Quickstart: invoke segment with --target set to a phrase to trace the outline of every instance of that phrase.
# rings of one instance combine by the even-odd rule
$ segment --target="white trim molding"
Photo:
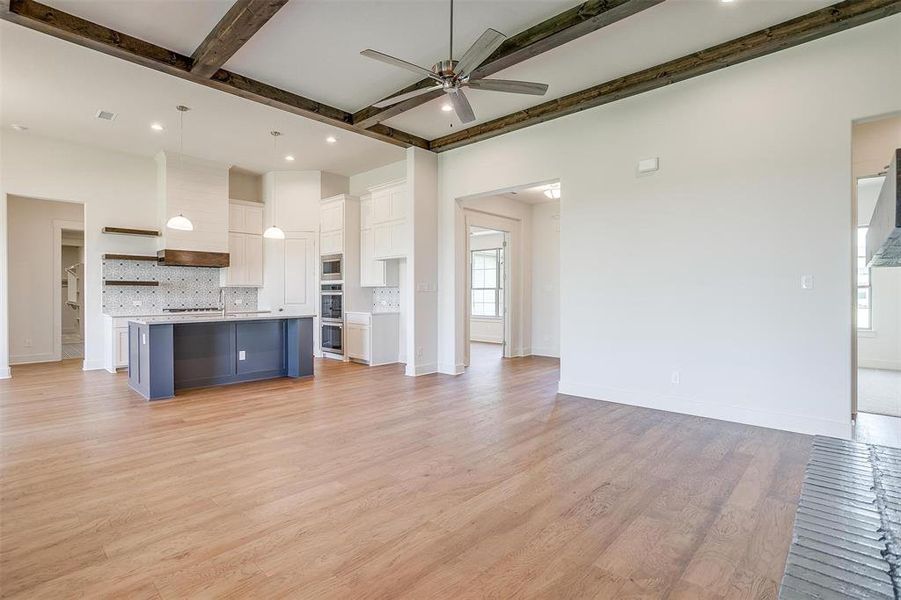
[[[2,366],[4,367],[0,367],[0,379],[7,379],[11,378],[11,369],[7,366]]]
[[[416,365],[408,363],[405,369],[405,375],[416,377],[436,373],[438,372],[438,368],[437,363],[427,363]]]
[[[873,359],[865,359],[859,358],[858,363],[858,368],[901,371],[901,361],[892,361]]]

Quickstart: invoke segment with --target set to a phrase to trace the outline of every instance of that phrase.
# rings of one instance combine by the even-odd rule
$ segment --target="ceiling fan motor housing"
[[[433,72],[440,77],[445,78],[453,78],[455,75],[455,68],[459,61],[453,60],[443,60],[435,64],[432,68]]]

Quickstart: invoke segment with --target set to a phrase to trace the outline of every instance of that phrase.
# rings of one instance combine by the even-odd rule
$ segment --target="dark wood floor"
[[[80,361],[14,368],[14,379],[0,382],[1,492],[0,501],[0,577],[3,597],[40,598],[88,597],[147,598],[243,597],[266,598],[774,598],[790,541],[794,511],[811,437],[559,395],[555,394],[559,363],[547,358],[499,360],[474,351],[473,367],[465,376],[404,377],[402,366],[372,367],[318,361],[313,381],[279,380],[183,393],[175,400],[149,404],[127,389],[126,375],[79,371]]]

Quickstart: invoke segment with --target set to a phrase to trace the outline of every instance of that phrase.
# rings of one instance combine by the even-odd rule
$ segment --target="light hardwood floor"
[[[13,379],[0,382],[0,432],[2,439],[2,495],[0,499],[0,573],[3,597],[40,598],[97,597],[136,598],[252,597],[257,598],[774,598],[790,541],[795,505],[811,439],[804,436],[554,394],[559,363],[547,358],[476,360],[467,375],[406,378],[401,366],[372,367],[317,361],[315,380],[278,380],[182,393],[174,400],[150,404],[128,390],[125,375],[80,371],[80,361],[15,367]]]

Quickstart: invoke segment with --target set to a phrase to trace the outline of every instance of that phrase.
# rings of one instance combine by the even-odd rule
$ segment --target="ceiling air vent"
[[[100,109],[102,110],[98,110],[95,116],[99,119],[108,121],[112,121],[116,118],[116,113],[109,111],[104,110]]]

